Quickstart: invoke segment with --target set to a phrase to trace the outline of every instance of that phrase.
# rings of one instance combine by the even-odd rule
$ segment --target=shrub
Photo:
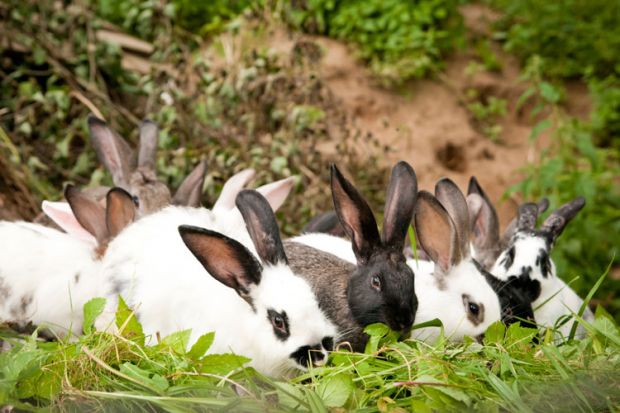
[[[458,0],[414,0],[410,1],[392,0],[370,0],[362,2],[351,0],[308,0],[294,3],[288,11],[288,19],[291,24],[306,31],[323,34],[353,43],[357,49],[361,58],[368,62],[374,72],[385,80],[398,81],[413,77],[421,78],[428,75],[440,67],[444,54],[453,48],[455,43],[462,33],[461,17],[457,9]]]

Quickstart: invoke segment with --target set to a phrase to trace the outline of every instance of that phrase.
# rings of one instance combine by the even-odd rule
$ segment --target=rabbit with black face
[[[382,232],[380,236],[372,211],[360,193],[341,173],[335,165],[331,170],[331,186],[335,210],[343,228],[352,241],[324,234],[306,234],[292,239],[285,244],[290,260],[291,266],[311,283],[329,317],[338,325],[343,340],[349,342],[355,350],[363,350],[367,337],[362,331],[363,327],[373,323],[382,322],[397,331],[406,332],[412,326],[417,306],[413,271],[407,266],[403,251],[404,243],[417,193],[417,181],[413,169],[405,162],[400,162],[393,168],[387,196]],[[348,246],[348,251],[342,251],[342,241]]]
[[[540,228],[536,230],[536,222],[540,207],[533,203],[528,203],[521,205],[517,221],[516,230],[505,250],[498,257],[491,271],[494,275],[503,280],[516,282],[521,284],[524,291],[531,298],[537,323],[542,326],[549,327],[555,326],[559,319],[568,317],[573,313],[578,313],[583,301],[565,282],[556,275],[555,265],[549,256],[557,239],[565,227],[585,205],[585,199],[580,197],[563,205],[552,213],[543,223]],[[557,330],[564,337],[568,336],[573,323],[564,322]],[[593,315],[587,306],[583,318],[587,321],[593,321]],[[578,325],[578,332],[580,336],[585,332],[582,325]]]
[[[146,334],[150,336],[152,343],[157,334],[164,336],[183,329],[192,329],[189,347],[205,332],[215,331],[215,338],[209,353],[231,352],[251,358],[250,364],[264,374],[279,376],[288,374],[292,370],[323,364],[336,338],[336,330],[321,311],[316,298],[307,282],[292,271],[282,245],[274,214],[267,200],[255,190],[244,190],[237,197],[236,206],[243,219],[244,233],[230,221],[221,222],[213,212],[202,208],[169,207],[141,219],[129,227],[111,243],[105,258],[103,272],[108,280],[106,310],[97,321],[97,328],[114,328],[112,322],[116,298],[119,294],[134,308]]]

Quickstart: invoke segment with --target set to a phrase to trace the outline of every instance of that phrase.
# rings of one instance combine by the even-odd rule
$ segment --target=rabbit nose
[[[406,331],[412,326],[413,322],[413,317],[410,309],[406,309],[398,312],[394,320],[398,331]]]

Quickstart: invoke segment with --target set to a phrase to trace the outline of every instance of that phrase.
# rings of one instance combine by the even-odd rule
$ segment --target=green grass
[[[532,342],[536,331],[515,325],[507,329],[500,323],[493,324],[486,333],[483,344],[470,340],[460,344],[449,343],[442,336],[436,343],[428,344],[409,340],[397,342],[396,335],[382,324],[366,327],[371,337],[364,354],[339,350],[332,353],[327,366],[313,369],[289,380],[274,380],[244,366],[248,359],[232,355],[206,354],[214,334],[206,334],[187,352],[186,346],[190,331],[182,331],[161,339],[157,345],[145,346],[140,324],[123,305],[117,313],[118,335],[92,330],[92,322],[102,308],[100,298],[85,305],[85,335],[50,343],[38,340],[36,334],[18,337],[7,330],[0,330],[0,338],[13,343],[13,349],[0,354],[0,405],[10,404],[24,410],[49,409],[71,411],[116,409],[142,411],[160,410],[174,412],[199,410],[274,411],[302,411],[319,412],[348,410],[371,411],[461,411],[465,410],[534,412],[539,411],[612,411],[620,406],[620,328],[601,308],[592,324],[583,323],[588,332],[584,340],[553,343],[551,334],[542,335],[537,345]]]

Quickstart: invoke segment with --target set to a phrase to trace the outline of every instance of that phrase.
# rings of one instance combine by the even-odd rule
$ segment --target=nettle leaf
[[[484,343],[487,344],[499,343],[503,342],[506,330],[505,325],[501,321],[497,321],[488,327],[485,333]]]
[[[191,329],[187,329],[173,333],[167,336],[162,339],[160,344],[171,349],[175,352],[179,354],[185,354],[190,337],[191,333]]]
[[[83,310],[84,317],[83,326],[83,330],[84,334],[90,334],[93,328],[93,325],[96,319],[103,311],[105,307],[106,302],[105,298],[98,297],[90,300],[84,305]]]
[[[350,376],[343,374],[339,374],[339,375],[322,380],[317,388],[317,392],[327,407],[342,407],[346,402],[355,389],[355,387]]]
[[[168,381],[163,377],[159,375],[143,369],[129,362],[125,362],[120,367],[120,372],[135,380],[145,386],[157,392],[161,393],[168,389],[169,385]]]
[[[396,342],[399,336],[399,333],[392,331],[389,327],[384,324],[380,323],[375,323],[365,327],[364,332],[370,336],[370,337],[366,345],[365,353],[371,353],[376,352],[380,344],[387,344],[391,343]]]
[[[426,375],[422,375],[417,377],[415,381],[423,383],[444,384],[448,384],[448,386],[435,386],[431,385],[425,386],[420,386],[426,391],[433,390],[442,393],[442,394],[450,397],[450,398],[463,403],[469,407],[471,403],[471,399],[465,391],[455,386],[450,386],[449,383],[445,383],[432,376]]]
[[[145,343],[143,330],[141,325],[135,316],[134,312],[127,305],[120,295],[116,315],[116,324],[120,334],[125,337],[133,340],[137,342],[141,345]]]
[[[537,329],[531,328],[523,327],[518,323],[512,323],[509,327],[506,333],[506,343],[510,345],[524,345],[529,346],[529,345],[538,332]]]
[[[218,375],[226,375],[235,370],[244,367],[245,364],[252,360],[242,356],[231,354],[210,354],[203,357],[200,361],[200,365],[198,366],[198,370],[203,373]]]
[[[278,397],[278,400],[281,405],[286,406],[294,410],[299,409],[304,401],[305,397],[303,392],[297,387],[289,383],[285,382],[277,382],[274,383]]]
[[[214,332],[210,332],[203,335],[196,341],[188,353],[189,357],[194,360],[197,360],[204,356],[213,343],[215,334]]]

